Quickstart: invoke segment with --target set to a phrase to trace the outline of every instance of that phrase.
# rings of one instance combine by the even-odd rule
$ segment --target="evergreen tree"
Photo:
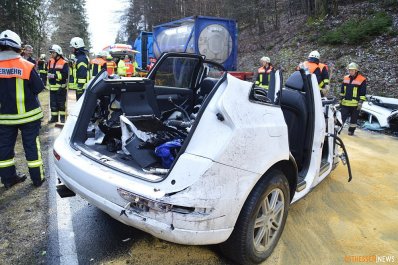
[[[24,43],[34,44],[35,42],[39,40],[40,36],[38,28],[38,11],[41,1],[37,0],[0,0],[0,29],[4,30],[9,29],[16,32],[21,38]]]
[[[66,1],[62,0],[52,0],[50,6],[50,18],[52,22],[53,30],[52,34],[51,39],[52,44],[56,44],[60,45],[63,50],[64,54],[70,54],[70,42],[71,38],[76,37],[80,37],[84,40],[87,51],[90,47],[90,43],[88,31],[88,25],[86,19],[85,0],[70,0]]]

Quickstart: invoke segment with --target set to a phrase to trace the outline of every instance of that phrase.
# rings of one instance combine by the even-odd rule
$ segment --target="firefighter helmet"
[[[98,54],[98,56],[103,57],[105,57],[109,54],[105,51],[99,51]]]
[[[312,51],[311,51],[308,57],[309,58],[314,58],[318,60],[320,59],[320,53],[316,50]]]
[[[270,58],[265,56],[263,56],[260,60],[260,62],[270,63]]]
[[[83,39],[79,37],[73,37],[70,42],[70,47],[77,48],[75,49],[84,48],[85,46]]]
[[[46,56],[45,54],[41,54],[40,56],[40,60],[45,60]]]
[[[354,70],[359,71],[359,67],[358,64],[357,64],[353,62],[352,62],[348,65],[347,69],[350,70]]]
[[[49,51],[51,52],[55,52],[60,55],[64,54],[62,52],[62,51],[61,47],[58,45],[54,44],[50,47]]]
[[[0,33],[0,45],[5,46],[7,46],[18,49],[21,49],[21,40],[18,34],[10,30],[6,30]]]

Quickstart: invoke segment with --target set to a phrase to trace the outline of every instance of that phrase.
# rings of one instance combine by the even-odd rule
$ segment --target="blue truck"
[[[140,53],[135,54],[135,58],[139,68],[144,69],[146,69],[147,65],[149,65],[149,61],[150,57],[154,57],[153,50],[153,34],[152,32],[142,31],[133,43],[129,44],[132,45],[133,49],[139,52]]]
[[[158,25],[153,28],[153,32],[141,32],[133,45],[134,49],[141,53],[135,56],[139,67],[144,69],[149,63],[149,58],[152,56],[158,59],[163,52],[185,52],[205,55],[207,59],[217,62],[223,65],[226,70],[231,71],[236,71],[237,67],[238,33],[236,20],[231,19],[203,16],[192,16]]]

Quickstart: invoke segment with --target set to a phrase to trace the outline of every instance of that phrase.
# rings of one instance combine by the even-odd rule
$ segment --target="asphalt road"
[[[303,199],[291,206],[284,232],[278,245],[271,256],[263,265],[274,264],[288,265],[297,264],[337,264],[354,263],[360,259],[377,260],[384,263],[398,263],[398,168],[397,164],[398,150],[398,139],[383,135],[358,130],[354,137],[347,136],[344,130],[342,136],[349,153],[354,177],[352,183],[347,183],[347,169],[341,163],[333,173]],[[117,222],[78,196],[61,200],[61,204],[56,202],[56,194],[50,185],[50,227],[50,246],[48,258],[49,264],[73,264],[127,264],[232,264],[220,255],[216,246],[186,246],[169,243],[155,238],[145,233]],[[63,232],[54,232],[61,225]],[[70,223],[71,229],[62,226]]]

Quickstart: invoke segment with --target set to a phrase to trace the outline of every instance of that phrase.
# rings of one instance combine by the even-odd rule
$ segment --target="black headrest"
[[[200,87],[199,94],[203,96],[206,95],[208,95],[212,90],[216,84],[219,80],[220,79],[215,78],[207,77],[203,79],[200,85]]]
[[[285,84],[286,87],[292,89],[296,90],[303,91],[304,87],[304,83],[300,71],[295,71],[287,80]]]

